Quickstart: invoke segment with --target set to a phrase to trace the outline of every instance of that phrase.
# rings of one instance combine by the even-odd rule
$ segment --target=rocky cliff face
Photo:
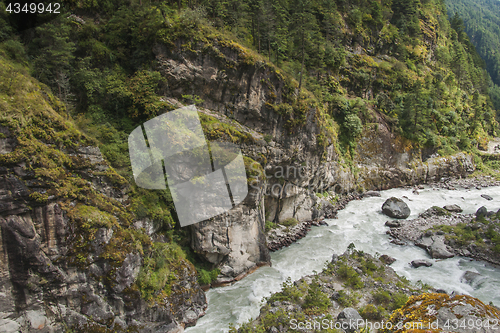
[[[172,288],[172,293],[163,304],[149,305],[131,288],[141,269],[143,258],[138,251],[124,251],[122,260],[105,260],[102,254],[107,251],[106,247],[118,239],[119,229],[102,227],[97,229],[89,246],[90,265],[81,255],[86,253],[73,253],[76,239],[82,236],[76,233],[77,229],[65,209],[65,202],[53,199],[42,205],[30,198],[33,189],[25,184],[30,182],[31,174],[22,164],[10,169],[3,168],[0,183],[2,202],[0,221],[1,231],[0,274],[2,293],[0,331],[5,332],[31,331],[61,332],[70,327],[87,332],[99,328],[109,328],[116,331],[122,328],[133,327],[145,332],[164,330],[169,331],[175,328],[196,323],[197,318],[204,313],[206,306],[205,295],[198,285],[196,272],[192,266],[185,261]],[[94,177],[85,170],[96,191],[104,193],[107,200],[125,200],[125,193],[115,190],[106,176]],[[78,150],[74,156],[91,163],[91,170],[106,167],[98,148],[86,147]],[[79,204],[71,201],[70,206]]]
[[[184,259],[175,257],[164,289],[152,285],[154,271],[143,273],[143,284],[136,282],[145,268],[145,254],[153,245],[152,227],[147,220],[137,221],[128,208],[129,184],[108,166],[93,142],[87,139],[63,116],[64,108],[32,80],[24,83],[37,98],[29,101],[31,110],[21,116],[14,102],[1,104],[7,110],[0,126],[0,223],[1,230],[0,279],[3,300],[0,305],[0,330],[5,332],[30,331],[60,332],[68,328],[88,332],[94,330],[117,330],[134,327],[143,332],[158,331],[173,332],[195,323],[206,307],[205,297],[197,282],[195,268]],[[366,129],[359,143],[352,167],[345,165],[330,136],[325,138],[319,110],[296,99],[296,83],[287,80],[279,71],[247,53],[238,46],[214,42],[210,47],[185,50],[179,44],[177,48],[155,47],[159,68],[168,82],[163,95],[168,99],[183,99],[182,95],[197,95],[203,99],[203,112],[213,115],[219,122],[232,128],[230,136],[239,134],[241,150],[249,157],[247,168],[252,186],[244,203],[226,214],[190,227],[192,248],[221,269],[220,284],[237,280],[258,266],[271,263],[263,232],[265,220],[280,221],[290,217],[305,221],[328,216],[331,204],[314,194],[328,190],[344,193],[427,182],[446,176],[460,177],[474,169],[471,158],[463,154],[448,158],[435,158],[422,162],[421,154],[390,133],[381,118],[377,129]]]
[[[145,300],[144,293],[149,286],[145,283],[139,288],[138,278],[142,272],[146,277],[155,271],[145,271],[146,255],[154,244],[149,221],[137,221],[128,209],[130,185],[110,168],[93,142],[77,130],[71,122],[56,111],[61,105],[33,79],[18,73],[16,78],[18,89],[12,92],[10,102],[3,102],[0,123],[0,250],[0,332],[117,332],[127,329],[134,329],[140,332],[167,332],[182,331],[183,327],[193,325],[206,309],[206,298],[198,283],[196,270],[185,258],[172,256],[168,279],[152,299]],[[29,88],[33,100],[27,100],[25,91]],[[28,108],[21,111],[17,108],[27,102]]]
[[[229,281],[252,269],[257,265],[268,262],[269,258],[262,234],[264,221],[282,221],[291,217],[301,220],[324,218],[331,210],[331,203],[314,195],[328,190],[343,193],[376,189],[387,189],[399,186],[430,182],[446,177],[462,177],[475,169],[471,157],[465,154],[448,157],[436,157],[422,161],[422,152],[392,133],[380,115],[373,113],[378,124],[374,127],[367,127],[359,140],[352,168],[345,165],[334,145],[320,145],[322,130],[319,110],[309,106],[302,109],[303,114],[282,112],[277,105],[288,105],[299,102],[293,100],[298,92],[295,82],[287,81],[277,69],[250,55],[239,46],[213,40],[205,45],[188,45],[181,43],[171,47],[159,46],[155,47],[159,70],[167,80],[165,96],[181,99],[186,95],[198,95],[203,101],[202,106],[215,112],[220,121],[226,123],[236,123],[240,131],[249,135],[252,139],[240,144],[245,154],[261,164],[265,170],[259,175],[260,182],[243,205],[225,215],[191,227],[193,249],[204,256],[207,260],[221,267],[222,281]]]

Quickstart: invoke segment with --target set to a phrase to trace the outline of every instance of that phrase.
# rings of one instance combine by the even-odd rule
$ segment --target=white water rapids
[[[464,190],[456,191],[428,188],[421,190],[419,195],[413,194],[411,189],[394,189],[381,192],[382,197],[373,197],[351,202],[338,213],[338,219],[327,220],[329,226],[313,227],[306,237],[298,242],[271,255],[272,267],[263,267],[231,286],[212,289],[207,292],[208,302],[208,309],[205,316],[199,319],[196,326],[186,329],[187,333],[227,332],[229,323],[240,324],[258,316],[262,299],[280,290],[283,282],[289,277],[294,281],[315,271],[320,272],[325,266],[325,262],[330,261],[333,253],[341,255],[350,243],[354,243],[357,249],[372,254],[386,254],[398,259],[391,266],[399,275],[404,276],[414,283],[420,280],[436,288],[472,295],[487,303],[491,302],[500,307],[500,269],[484,263],[460,257],[443,260],[430,259],[425,251],[415,246],[399,246],[390,243],[390,237],[385,233],[388,229],[384,224],[389,218],[381,213],[381,207],[385,200],[393,196],[400,198],[407,196],[404,200],[412,210],[409,219],[417,218],[418,214],[435,205],[458,204],[467,213],[474,213],[481,206],[497,211],[500,207],[500,187],[490,187],[479,190]],[[483,277],[476,285],[472,286],[461,281],[461,277],[468,270],[480,273]],[[432,267],[411,268],[409,264],[412,260],[425,258],[434,263]],[[487,194],[494,198],[492,202],[481,198],[481,194]]]

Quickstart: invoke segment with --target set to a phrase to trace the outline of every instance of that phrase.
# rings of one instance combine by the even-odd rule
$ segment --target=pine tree
[[[70,40],[69,36],[70,30],[69,25],[66,24],[65,19],[50,22],[36,28],[37,37],[34,39],[30,49],[30,53],[33,58],[33,74],[36,78],[45,83],[54,89],[60,99],[66,100],[69,89],[69,78],[71,75],[71,64],[74,58],[75,44]]]

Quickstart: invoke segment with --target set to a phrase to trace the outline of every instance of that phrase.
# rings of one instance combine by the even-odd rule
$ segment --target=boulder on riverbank
[[[452,205],[446,205],[442,207],[449,212],[455,212],[460,213],[464,210],[461,207],[455,204],[450,204]]]
[[[381,195],[379,191],[368,191],[362,194],[363,199],[364,198],[371,197],[381,197]]]
[[[424,235],[416,241],[415,240],[415,245],[420,247],[426,250],[430,254],[432,258],[437,259],[445,259],[449,258],[454,257],[454,253],[450,252],[447,248],[445,241],[445,237],[442,235],[436,235],[430,236]]]
[[[396,220],[390,220],[385,223],[385,226],[392,228],[397,228],[401,227],[401,222]]]
[[[342,325],[346,327],[349,327],[344,331],[349,333],[351,332],[355,332],[358,328],[358,321],[364,322],[363,321],[363,319],[359,313],[354,308],[348,307],[339,313],[337,320]],[[352,324],[355,323],[354,325]]]
[[[382,207],[382,212],[387,216],[399,219],[405,219],[409,216],[411,212],[409,207],[408,206],[404,201],[400,199],[395,197],[391,197],[385,201]]]
[[[396,261],[396,259],[390,256],[384,254],[379,257],[379,260],[386,264],[386,265],[390,265]]]
[[[488,212],[487,208],[484,206],[480,207],[475,213],[476,217],[482,216],[486,216]]]
[[[433,206],[422,213],[418,215],[420,216],[418,217],[427,218],[428,218],[432,216],[447,216],[451,215],[449,211],[443,208],[437,206]]]

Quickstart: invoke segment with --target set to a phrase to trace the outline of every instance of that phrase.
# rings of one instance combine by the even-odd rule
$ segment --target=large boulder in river
[[[465,282],[471,285],[472,285],[474,281],[479,279],[482,276],[479,273],[471,271],[467,271],[462,275],[461,280],[461,282]]]
[[[382,207],[382,212],[386,215],[390,217],[401,219],[405,219],[409,216],[411,211],[410,210],[408,206],[404,201],[400,199],[395,197],[391,197],[385,201]]]

